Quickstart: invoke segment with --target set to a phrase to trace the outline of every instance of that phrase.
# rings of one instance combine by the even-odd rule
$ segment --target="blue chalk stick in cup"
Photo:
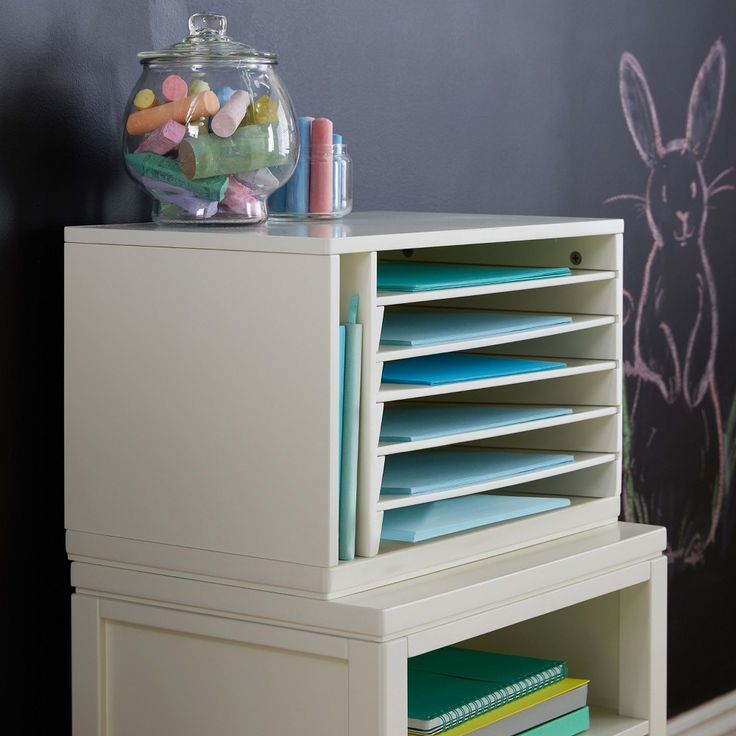
[[[305,213],[309,211],[309,160],[310,136],[312,117],[298,117],[298,125],[300,144],[300,155],[295,169],[290,180],[286,183],[286,202],[285,211],[299,213]]]
[[[341,157],[334,154],[338,149],[333,149],[333,211],[338,213],[341,209],[342,193],[342,186]],[[342,135],[338,134],[333,134],[333,146],[342,145]]]
[[[286,208],[286,184],[273,192],[268,199],[268,207],[271,212],[276,213],[284,212]]]

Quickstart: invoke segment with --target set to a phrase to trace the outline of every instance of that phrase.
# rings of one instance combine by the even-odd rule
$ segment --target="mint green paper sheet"
[[[530,314],[522,312],[497,312],[482,310],[440,309],[424,309],[388,310],[384,316],[380,341],[381,346],[420,346],[451,343],[466,340],[486,338],[572,323],[571,316],[552,314]]]
[[[419,404],[394,406],[387,404],[384,410],[380,433],[380,441],[393,443],[417,441],[483,430],[571,414],[572,408],[553,406],[521,406],[445,404],[440,406]]]
[[[521,733],[517,736],[574,736],[587,730],[590,726],[589,707],[585,706],[568,714],[559,717]],[[477,733],[482,734],[482,730]]]
[[[361,363],[362,343],[362,325],[356,323],[357,315],[358,299],[355,295],[351,301],[348,322],[345,326],[344,397],[342,428],[342,459],[340,465],[340,472],[338,556],[342,560],[353,560],[355,553],[355,544],[358,450],[359,436]]]
[[[570,269],[565,267],[513,267],[505,266],[449,264],[407,261],[378,261],[378,290],[383,291],[392,291],[413,292],[467,287],[565,276],[571,273]]]

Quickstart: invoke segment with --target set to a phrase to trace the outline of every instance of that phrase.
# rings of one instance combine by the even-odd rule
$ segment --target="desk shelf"
[[[616,521],[620,506],[621,410],[622,222],[617,220],[372,213],[352,215],[337,223],[273,223],[253,228],[76,227],[66,229],[65,379],[66,505],[67,546],[72,559],[98,560],[328,598],[385,583],[387,579],[407,578]],[[468,446],[561,452],[576,456],[571,464],[503,480],[409,499],[381,496],[381,477],[387,456],[435,447]],[[394,507],[504,488],[516,492],[570,497],[571,506],[413,545],[381,542],[383,512]],[[355,561],[338,560],[339,324],[346,320],[351,297],[357,293],[363,333]],[[511,404],[570,407],[571,415],[417,442],[384,444],[379,439],[384,407],[395,402],[466,402],[480,405]],[[559,314],[571,317],[572,322],[497,336],[410,348],[379,345],[384,313],[403,305],[413,309],[464,309]],[[569,275],[510,283],[412,293],[378,291],[377,269],[381,260],[414,260],[422,262],[571,268]],[[434,386],[382,383],[383,366],[420,355],[464,352],[565,362],[563,368]]]

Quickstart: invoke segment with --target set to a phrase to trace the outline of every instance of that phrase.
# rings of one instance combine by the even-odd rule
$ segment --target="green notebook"
[[[565,678],[567,674],[567,666],[563,661],[534,658],[448,647],[409,659],[408,667],[408,728],[424,731],[444,730]]]

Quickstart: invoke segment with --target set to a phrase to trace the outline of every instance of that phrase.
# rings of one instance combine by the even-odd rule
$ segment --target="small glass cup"
[[[337,219],[349,214],[352,209],[352,161],[347,150],[347,144],[339,143],[329,146],[321,146],[319,151],[312,147],[302,148],[300,156],[304,156],[310,167],[300,172],[299,162],[291,179],[268,199],[269,217],[274,220]],[[315,176],[320,176],[320,183],[315,185]],[[315,203],[315,193],[320,197],[320,201]],[[319,166],[324,163],[329,163],[329,167]]]

